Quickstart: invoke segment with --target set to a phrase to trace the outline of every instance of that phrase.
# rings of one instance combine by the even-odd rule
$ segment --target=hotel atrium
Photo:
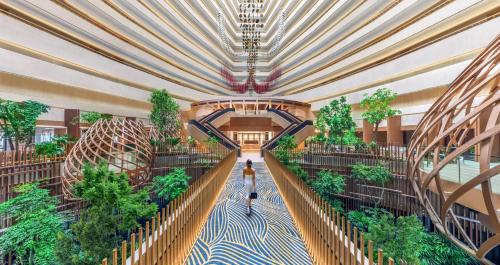
[[[0,265],[139,265],[216,264],[425,265],[500,264],[500,0],[43,0],[0,0]]]

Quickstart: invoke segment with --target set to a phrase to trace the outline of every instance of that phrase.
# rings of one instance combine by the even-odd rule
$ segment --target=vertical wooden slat
[[[341,256],[342,264],[347,264],[346,253],[346,242],[345,233],[346,229],[345,224],[345,218],[346,217],[342,216],[342,221],[341,238],[341,243],[342,245],[340,249],[341,251]]]
[[[121,258],[121,263],[122,265],[126,265],[127,255],[127,243],[124,239],[124,241],[122,241]]]
[[[380,249],[378,249],[378,265],[383,265],[383,251]]]
[[[353,240],[354,246],[354,256],[352,264],[357,265],[358,263],[358,228],[356,227],[354,227],[354,232],[353,236],[354,236]]]
[[[150,265],[151,263],[150,243],[150,234],[149,229],[150,225],[148,220],[146,223],[145,232],[145,240],[146,248],[145,246],[146,251],[145,256],[145,263],[146,265]]]
[[[361,233],[360,238],[360,246],[361,260],[361,264],[364,265],[365,265],[365,248],[364,233]]]
[[[116,247],[114,250],[113,248],[112,264],[114,265],[118,265],[118,251]]]
[[[156,229],[156,221],[154,217],[151,220],[151,258],[150,260],[151,264],[155,264],[156,258],[156,246],[157,242]]]
[[[139,250],[139,263],[140,265],[144,265],[143,250],[143,231],[141,227],[139,230],[138,240]]]
[[[374,264],[373,255],[373,242],[374,241],[370,240],[368,242],[368,253],[369,265],[373,265]]]
[[[167,234],[167,224],[166,213],[166,209],[164,208],[162,208],[162,249],[162,265],[166,265],[166,254],[167,248],[166,244]]]
[[[347,222],[347,252],[346,259],[347,257],[346,264],[351,264],[351,259],[352,255],[351,248],[351,225],[349,219]]]
[[[136,252],[135,245],[135,239],[136,241],[135,233],[132,233],[131,236],[130,248],[131,250],[131,265],[135,265],[135,250]]]
[[[166,240],[167,256],[166,258],[168,262],[166,263],[168,264],[172,264],[173,260],[172,259],[171,236],[172,231],[171,226],[171,219],[172,213],[171,208],[171,204],[169,204],[167,205],[166,214],[166,224],[167,222],[166,229]]]
[[[161,258],[162,260],[162,235],[165,233],[162,233],[162,225],[161,212],[160,210],[157,214],[157,222],[158,220],[157,229],[157,264],[161,264],[160,265],[162,264]]]

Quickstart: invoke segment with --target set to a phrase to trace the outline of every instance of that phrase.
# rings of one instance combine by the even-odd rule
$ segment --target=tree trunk
[[[373,133],[372,140],[373,141],[377,143],[378,143],[378,138],[377,140],[378,134],[378,129],[380,122],[377,122],[375,125]]]
[[[15,146],[13,140],[12,142],[12,138],[9,137],[8,141],[9,143],[10,149],[13,150],[15,149]]]
[[[15,143],[15,147],[14,151],[16,152],[16,161],[22,160],[21,159],[19,149],[19,142],[16,138]]]

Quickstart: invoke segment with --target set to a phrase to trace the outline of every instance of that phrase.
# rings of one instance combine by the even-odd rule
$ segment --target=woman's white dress
[[[245,174],[245,178],[244,182],[245,190],[247,194],[246,193],[246,198],[250,198],[250,194],[253,192],[255,192],[255,187],[253,185],[253,175],[249,175]]]

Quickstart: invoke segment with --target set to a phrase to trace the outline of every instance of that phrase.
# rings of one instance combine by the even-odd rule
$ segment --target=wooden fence
[[[153,155],[151,168],[152,176],[167,175],[174,167],[185,168],[187,175],[191,176],[190,183],[194,182],[197,178],[201,176],[214,165],[218,163],[226,156],[230,153],[230,150],[221,145],[214,145],[211,149],[203,146],[192,146],[185,143],[175,145],[165,144],[153,144]]]
[[[158,264],[170,265],[177,264],[183,264],[188,256],[204,224],[236,161],[237,156],[236,151],[231,151],[228,155],[206,173],[195,181],[188,189],[188,190],[176,199],[168,204],[166,208],[161,209],[155,217],[136,233],[131,234],[129,242],[125,241],[122,242],[121,250],[115,249],[109,259],[111,264],[151,265]],[[102,261],[102,264],[108,265],[108,257]]]
[[[375,206],[384,208],[391,212],[397,216],[415,213],[419,214],[423,212],[410,180],[406,176],[406,162],[403,156],[406,152],[406,147],[397,145],[383,145],[377,148],[366,148],[357,149],[352,146],[343,146],[333,145],[315,144],[301,150],[297,149],[288,151],[292,162],[296,163],[307,172],[309,177],[314,179],[319,171],[324,170],[329,170],[345,176],[346,182],[345,191],[335,196],[342,201],[346,210],[357,210],[366,206],[371,207]],[[371,166],[383,165],[390,170],[393,176],[388,183],[383,186],[374,185],[366,181],[360,180],[351,176],[352,166],[358,163]],[[270,152],[275,154],[276,150]]]
[[[348,220],[317,195],[310,187],[299,178],[292,173],[268,151],[265,151],[264,156],[265,160],[280,193],[290,213],[291,214],[311,256],[316,264],[354,265],[363,264],[374,265],[373,246],[373,241],[366,242],[363,233],[359,233],[357,228],[352,226]],[[383,251],[378,248],[378,264],[383,264]],[[389,264],[394,264],[394,260],[389,257]],[[365,256],[365,249],[367,249],[368,256]]]
[[[12,151],[0,152],[0,203],[1,203],[17,195],[13,192],[15,186],[22,184],[40,181],[40,187],[49,190],[51,195],[59,199],[58,211],[73,210],[76,216],[83,206],[81,202],[67,199],[63,196],[61,175],[65,157],[64,155],[58,156],[37,156],[33,149],[28,149],[25,151]],[[190,146],[184,143],[175,145],[163,144],[155,144],[153,147],[153,153],[151,169],[151,176],[166,175],[175,167],[180,167],[185,169],[187,174],[191,177],[190,183],[194,183],[195,180],[204,174],[224,157],[228,155],[230,151],[226,148],[219,146],[215,146],[212,148],[207,148],[200,146]],[[4,229],[11,225],[11,220],[5,216],[0,215],[0,233]]]
[[[60,175],[65,156],[37,156],[34,150],[29,149],[25,151],[10,151],[0,152],[0,203],[4,202],[9,199],[15,196],[14,187],[21,184],[39,181],[41,182],[41,187],[49,189],[52,196],[61,197],[61,182]],[[11,219],[0,214],[0,231],[5,228],[11,225]],[[59,210],[64,210],[73,206],[74,202],[63,201],[59,206]]]

